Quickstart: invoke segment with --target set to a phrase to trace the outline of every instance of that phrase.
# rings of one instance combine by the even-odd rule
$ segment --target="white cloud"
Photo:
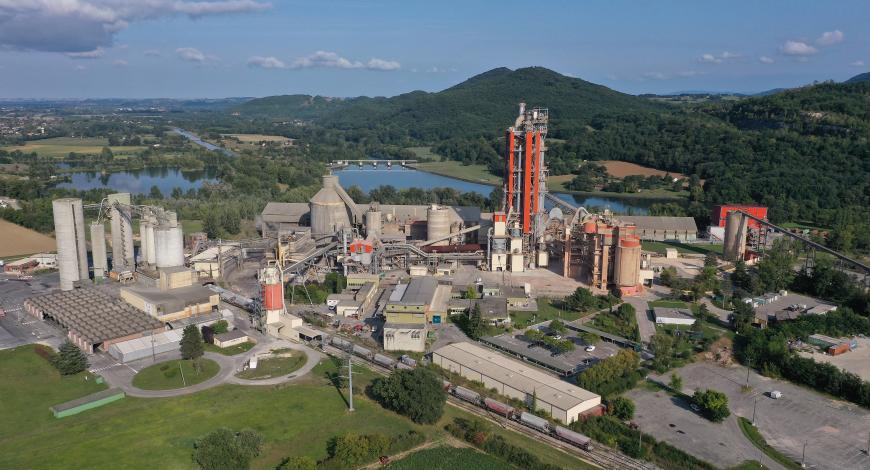
[[[742,55],[741,54],[728,51],[724,51],[717,55],[710,53],[706,53],[702,54],[698,61],[704,63],[714,63],[718,64],[726,61],[740,58]]]
[[[128,64],[129,63],[125,60],[122,59],[118,59],[113,61],[113,65],[120,67],[126,67]]]
[[[147,56],[148,57],[159,57],[162,55],[160,51],[155,49],[149,49],[144,51],[143,50],[143,55]]]
[[[774,59],[768,56],[760,56],[759,59],[760,62],[766,64],[772,64],[775,62]]]
[[[780,50],[784,55],[799,56],[806,56],[818,53],[818,49],[805,43],[806,42],[789,40],[784,43]]]
[[[50,52],[77,53],[92,51],[98,48],[111,46],[117,33],[125,29],[133,22],[176,16],[198,18],[210,15],[252,12],[271,8],[271,3],[252,0],[37,0],[0,0],[0,46],[12,49]]]
[[[366,65],[367,69],[373,70],[392,71],[400,69],[401,67],[400,63],[396,61],[392,61],[375,58],[371,58]]]
[[[283,69],[288,67],[283,61],[271,56],[267,57],[257,56],[253,56],[248,59],[247,64],[250,67],[254,67],[268,69]]]
[[[293,69],[316,68],[362,69],[389,71],[399,70],[401,66],[399,62],[386,60],[377,58],[372,58],[366,64],[360,61],[347,59],[334,52],[326,51],[317,51],[313,54],[295,59],[288,67]]]
[[[863,67],[865,66],[865,62],[862,60],[857,60],[851,63],[850,62],[850,66],[857,67]]]
[[[192,62],[201,63],[205,62],[207,59],[212,58],[199,50],[195,48],[191,47],[184,47],[176,49],[176,53],[178,57],[184,60]]]
[[[842,42],[844,39],[844,33],[839,30],[824,32],[820,37],[816,39],[816,44],[823,46],[828,46],[836,44]]]
[[[105,55],[105,51],[102,47],[98,47],[90,51],[76,52],[67,52],[65,55],[68,57],[75,59],[97,59],[102,57]]]

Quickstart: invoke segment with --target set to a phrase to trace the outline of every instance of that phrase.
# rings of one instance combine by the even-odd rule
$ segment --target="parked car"
[[[593,345],[588,345],[585,349],[586,352],[591,352],[595,351],[596,347]]]
[[[769,392],[769,397],[773,399],[778,399],[782,398],[783,395],[782,392],[781,392],[777,390],[774,390]]]

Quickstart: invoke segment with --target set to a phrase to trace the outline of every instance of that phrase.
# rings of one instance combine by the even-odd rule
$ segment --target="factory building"
[[[726,260],[734,261],[738,258],[745,255],[745,241],[747,231],[758,231],[763,228],[759,222],[749,219],[743,220],[734,213],[739,212],[744,212],[767,221],[768,208],[763,206],[730,204],[728,205],[717,205],[713,207],[711,215],[711,224],[709,228],[710,239],[722,240],[725,246],[724,256]],[[731,219],[731,228],[727,227]]]
[[[653,307],[653,313],[656,324],[665,325],[693,325],[696,321],[690,310],[681,308],[659,307]]]
[[[432,315],[432,307],[439,289],[438,281],[432,277],[413,278],[410,283],[397,285],[391,294],[385,308],[384,312],[386,319],[383,332],[384,338],[384,349],[390,351],[409,351],[424,352],[428,321]],[[446,297],[443,301],[446,314],[446,302],[449,297],[449,286],[443,286],[448,287]],[[441,323],[441,318],[437,317],[437,323]]]
[[[691,242],[697,240],[698,236],[698,230],[695,221],[693,217],[649,216],[619,216],[619,220],[624,223],[634,225],[636,229],[636,235],[642,240]]]
[[[566,424],[576,421],[583,413],[591,410],[601,404],[600,396],[552,376],[526,363],[521,362],[480,346],[465,342],[461,342],[442,347],[432,353],[432,363],[442,368],[461,375],[467,379],[483,383],[487,389],[493,389],[501,395],[519,400],[530,405],[534,402],[537,409],[548,413],[555,419]]]
[[[291,203],[269,202],[262,211],[257,222],[261,233],[265,237],[275,238],[287,235],[293,232],[297,228],[309,225],[309,217],[310,211],[308,203]]]
[[[242,249],[238,244],[232,243],[228,243],[210,247],[193,256],[188,260],[190,266],[198,275],[200,279],[212,279],[217,280],[223,277],[233,263],[237,263],[242,255]]]
[[[634,294],[642,289],[640,270],[641,264],[641,247],[640,240],[636,234],[636,226],[622,222],[606,214],[604,217],[594,217],[582,223],[580,230],[568,237],[564,257],[564,266],[566,275],[579,280],[599,289],[619,288],[625,296]]]
[[[121,288],[120,294],[122,299],[134,307],[163,322],[170,322],[192,317],[210,314],[219,306],[220,295],[209,288],[196,284],[197,278],[194,272],[185,267],[161,269],[158,285],[151,287],[139,285],[132,287]]]

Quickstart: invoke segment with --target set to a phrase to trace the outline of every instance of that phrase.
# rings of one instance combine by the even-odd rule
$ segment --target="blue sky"
[[[151,0],[144,2],[125,0],[10,0],[0,3],[0,98],[58,97],[226,97],[302,93],[334,96],[393,95],[417,89],[437,91],[494,67],[542,66],[629,93],[661,93],[689,90],[753,92],[829,79],[842,80],[870,69],[870,1],[588,1],[394,1],[332,0],[310,1],[208,0]]]

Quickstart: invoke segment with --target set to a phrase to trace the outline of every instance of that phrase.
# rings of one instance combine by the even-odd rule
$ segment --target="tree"
[[[476,290],[474,285],[469,285],[466,289],[463,294],[464,299],[477,299],[478,297],[477,290]]]
[[[552,330],[560,333],[564,333],[566,331],[566,327],[562,321],[558,319],[555,319],[550,322],[549,327]]]
[[[728,398],[724,393],[710,389],[702,391],[698,388],[693,395],[693,401],[700,407],[702,412],[706,418],[714,422],[721,422],[731,414],[728,408]]]
[[[241,228],[241,218],[238,210],[233,207],[228,207],[223,211],[221,224],[224,230],[230,234],[236,234],[240,232]]]
[[[163,195],[161,191],[158,186],[154,185],[153,185],[150,190],[149,197],[153,199],[163,199]]]
[[[791,251],[790,243],[783,239],[779,239],[774,242],[773,246],[765,255],[758,264],[758,276],[765,290],[770,291],[778,291],[784,289],[789,288],[795,277],[795,273],[794,266],[797,258]]]
[[[226,428],[219,428],[199,439],[194,444],[194,460],[203,470],[232,470],[249,468],[251,460],[259,454],[264,439],[254,430],[244,430],[238,433]]]
[[[171,193],[171,197],[174,199],[181,199],[183,196],[183,190],[179,187],[174,187]]]
[[[204,352],[204,343],[199,329],[194,325],[189,325],[184,328],[182,338],[180,342],[180,347],[182,359],[187,360],[195,360],[201,357]]]
[[[466,334],[471,338],[476,340],[485,333],[485,325],[479,303],[475,303],[471,308],[467,315],[466,328]]]
[[[618,396],[608,402],[608,413],[623,421],[627,421],[633,418],[635,411],[635,405],[633,401],[626,397]]]
[[[203,223],[203,231],[207,234],[208,238],[212,238],[213,239],[218,238],[220,232],[221,226],[220,219],[217,213],[214,208],[209,208],[206,212]]]
[[[617,309],[617,315],[622,321],[630,323],[636,321],[636,310],[632,304],[626,303],[621,303]]]
[[[674,340],[669,334],[663,333],[657,333],[650,339],[650,348],[655,356],[653,360],[653,365],[656,370],[660,372],[667,370],[670,366],[673,353]]]
[[[423,368],[417,368],[410,370],[398,370],[388,377],[375,379],[369,387],[369,394],[384,407],[406,416],[415,422],[421,424],[433,424],[442,416],[446,397],[440,377],[433,371]]]
[[[220,334],[229,332],[229,323],[225,320],[220,320],[212,324],[212,329],[215,334]]]
[[[59,350],[59,354],[54,358],[54,365],[62,375],[73,375],[86,370],[89,365],[86,355],[74,344],[67,339],[61,346]]]
[[[671,374],[669,382],[669,387],[673,390],[677,392],[681,392],[683,385],[683,378],[677,373],[675,372]]]
[[[676,268],[672,267],[666,267],[660,272],[659,279],[662,285],[669,287],[673,286],[674,282],[677,278]]]
[[[103,147],[101,150],[100,156],[100,160],[104,162],[111,162],[114,158],[114,157],[113,153],[109,147]]]
[[[705,256],[704,265],[705,267],[709,267],[716,268],[718,265],[718,256],[714,253],[712,252],[708,252]]]

